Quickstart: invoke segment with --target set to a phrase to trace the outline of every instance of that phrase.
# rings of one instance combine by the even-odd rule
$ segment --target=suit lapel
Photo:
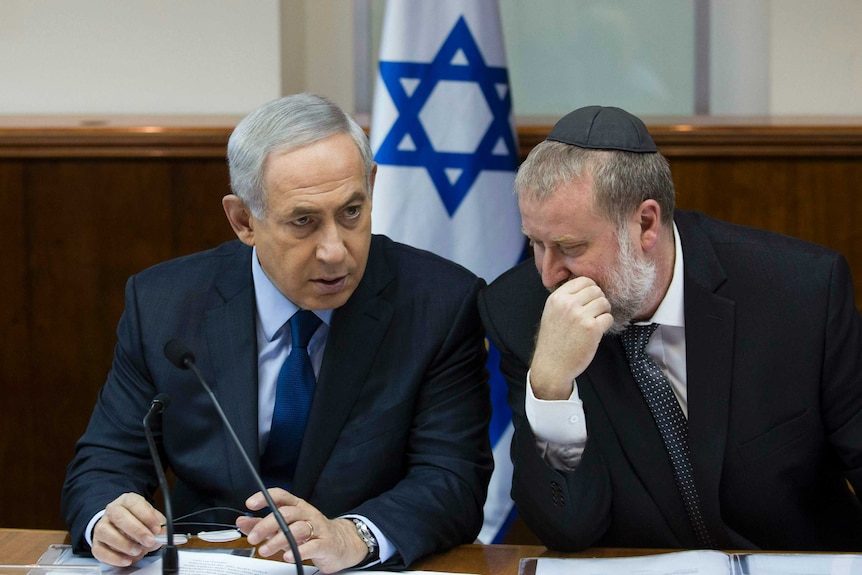
[[[731,541],[722,529],[719,494],[722,466],[727,438],[731,381],[735,303],[714,293],[727,278],[708,238],[685,212],[677,212],[675,219],[681,238],[684,257],[684,285],[689,426],[689,441],[695,478],[704,517],[713,535],[721,545]],[[682,543],[695,539],[678,491],[667,488],[675,485],[673,471],[652,416],[628,369],[622,346],[617,337],[606,337],[600,346],[595,359],[584,376],[601,384],[592,388],[606,413],[624,452],[638,477]]]
[[[716,294],[717,289],[726,281],[726,276],[711,244],[701,229],[691,222],[687,213],[677,213],[676,219],[683,246],[685,273],[684,289],[685,305],[687,381],[689,420],[689,439],[692,455],[692,463],[704,518],[719,543],[731,543],[726,533],[716,533],[718,526],[723,525],[720,512],[720,483],[728,430],[733,361],[733,343],[735,306],[734,302]]]
[[[335,311],[329,333],[302,447],[299,456],[293,491],[299,497],[309,499],[320,475],[345,424],[374,362],[395,310],[382,293],[395,277],[385,261],[381,243],[375,236],[364,276],[357,289],[345,305]]]
[[[213,373],[205,374],[212,389],[253,464],[257,467],[259,463],[257,388],[257,352],[254,291],[251,273],[251,249],[242,246],[234,258],[229,261],[217,276],[216,287],[220,302],[206,313],[204,323],[207,346]],[[219,421],[214,424],[223,436],[228,451],[226,461],[230,472],[232,484],[238,487],[248,484],[247,489],[257,490],[257,486],[249,483],[250,477],[244,462],[238,455],[232,439]]]
[[[657,427],[644,398],[632,376],[619,337],[605,336],[593,361],[584,376],[607,414],[614,433],[603,441],[618,440],[626,458],[630,463],[638,479],[654,501],[682,545],[694,537],[682,500],[675,489],[667,488],[676,485],[672,467]],[[582,386],[580,377],[578,383],[580,391]],[[599,385],[592,385],[592,381],[596,381]],[[591,420],[588,412],[587,421]]]

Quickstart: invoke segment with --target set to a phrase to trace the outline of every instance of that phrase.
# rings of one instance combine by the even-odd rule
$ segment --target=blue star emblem
[[[476,42],[462,16],[451,31],[432,61],[427,63],[380,61],[380,75],[398,111],[398,117],[379,147],[374,159],[381,165],[424,167],[428,172],[450,217],[455,213],[482,170],[513,171],[517,168],[517,149],[510,121],[511,101],[507,68],[487,66]],[[434,90],[442,82],[472,83],[478,86],[490,112],[490,124],[474,149],[468,152],[436,150],[420,118],[421,114]]]

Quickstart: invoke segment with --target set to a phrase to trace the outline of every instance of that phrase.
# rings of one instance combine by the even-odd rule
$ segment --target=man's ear
[[[661,208],[657,202],[651,198],[643,202],[638,208],[637,214],[638,222],[640,226],[640,237],[641,247],[644,252],[648,252],[655,247],[658,242],[661,226]]]
[[[228,194],[222,199],[223,208],[230,224],[239,239],[247,245],[254,246],[254,238],[253,219],[250,211],[245,205],[241,198],[233,194]]]
[[[369,198],[373,198],[373,191],[376,179],[377,170],[378,166],[377,163],[374,163],[370,174],[369,181],[369,188],[368,192]]]

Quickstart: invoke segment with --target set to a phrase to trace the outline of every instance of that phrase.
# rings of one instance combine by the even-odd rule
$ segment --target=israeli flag
[[[524,245],[519,214],[512,190],[519,154],[513,122],[512,104],[497,0],[438,0],[432,1],[388,0],[381,39],[379,76],[376,84],[370,138],[378,168],[374,192],[372,229],[395,240],[434,252],[461,264],[489,282],[519,261]],[[478,539],[484,543],[498,543],[514,518],[514,505],[510,496],[512,467],[509,450],[512,435],[511,412],[506,402],[506,383],[498,371],[499,355],[493,347],[489,350],[493,412],[491,431],[495,468],[485,506],[485,521]]]

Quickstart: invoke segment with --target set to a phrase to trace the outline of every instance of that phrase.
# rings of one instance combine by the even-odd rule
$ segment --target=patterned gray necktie
[[[650,337],[659,324],[631,325],[619,335],[631,368],[631,372],[647,403],[659,430],[672,464],[675,480],[700,546],[704,548],[715,548],[716,544],[707,529],[701,513],[698,494],[694,482],[687,437],[688,427],[687,421],[675,396],[668,379],[655,362],[646,354],[645,349]]]

